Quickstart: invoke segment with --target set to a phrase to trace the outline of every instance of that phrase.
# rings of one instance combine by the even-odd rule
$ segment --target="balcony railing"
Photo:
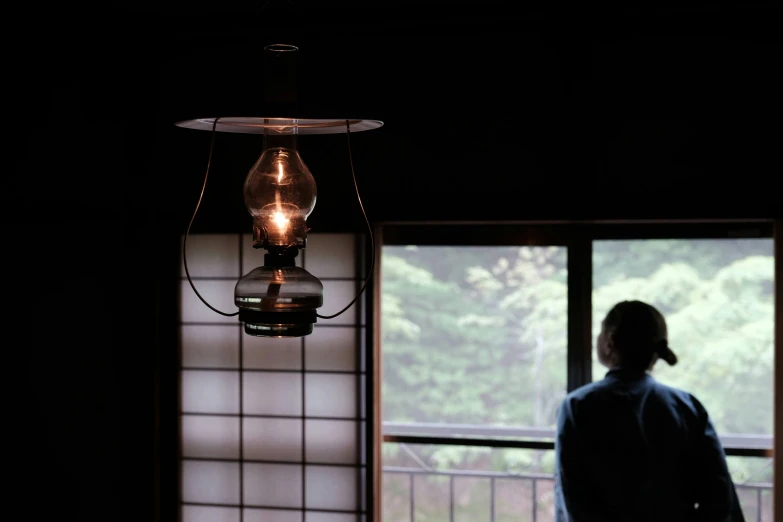
[[[496,441],[518,441],[521,445],[512,447],[529,447],[535,449],[547,449],[554,446],[555,431],[552,429],[504,426],[458,424],[411,423],[383,422],[384,440],[390,442],[402,441],[409,437],[417,437],[454,438],[462,442],[453,442],[452,444],[478,445],[472,442],[479,439],[489,443]],[[764,435],[729,434],[719,436],[727,455],[742,456],[772,457],[773,437]]]
[[[408,520],[412,522],[416,520],[417,501],[416,490],[417,479],[424,480],[441,477],[448,481],[448,517],[444,513],[439,519],[455,522],[455,481],[467,478],[487,481],[489,489],[489,501],[486,516],[490,522],[496,522],[498,481],[520,481],[528,484],[528,488],[519,487],[518,491],[529,490],[530,512],[527,521],[540,522],[551,520],[551,503],[541,502],[541,492],[545,489],[551,491],[554,479],[553,475],[545,473],[519,473],[504,471],[489,471],[454,469],[432,469],[420,461],[420,467],[383,466],[384,477],[406,477],[409,502]],[[504,448],[553,449],[555,430],[517,427],[414,423],[383,423],[384,441],[390,443],[477,446]],[[747,482],[736,484],[746,521],[766,522],[771,520],[771,508],[772,484],[768,482]],[[772,457],[773,438],[765,436],[725,435],[721,440],[728,455],[763,457]],[[524,514],[514,513],[518,517]]]
[[[539,483],[544,482],[553,483],[554,477],[550,474],[493,472],[489,471],[443,470],[432,470],[415,468],[384,466],[383,471],[384,475],[402,475],[407,476],[409,495],[409,522],[415,522],[417,501],[416,497],[415,478],[423,476],[427,477],[440,476],[448,477],[448,522],[455,522],[455,478],[474,478],[487,480],[489,484],[489,507],[487,515],[490,522],[496,522],[496,486],[498,480],[529,481],[531,511],[529,516],[526,520],[533,522],[550,522],[550,518],[539,508]],[[764,511],[763,492],[768,491],[771,496],[772,484],[768,483],[746,483],[736,485],[741,498],[742,508],[748,522],[752,521],[763,522],[771,521],[771,514]]]

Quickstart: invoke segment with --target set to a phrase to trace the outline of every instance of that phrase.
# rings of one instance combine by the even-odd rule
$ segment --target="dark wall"
[[[44,228],[3,223],[3,237],[11,246],[4,255],[5,289],[4,326],[7,375],[5,434],[9,435],[5,473],[13,488],[9,496],[18,511],[33,520],[69,519],[90,520],[153,520],[156,502],[156,475],[172,484],[176,477],[171,461],[155,462],[161,452],[172,448],[171,436],[176,433],[176,404],[170,400],[176,390],[176,341],[174,327],[177,294],[171,286],[177,274],[176,245],[163,245],[155,227],[108,219],[104,221],[68,219],[60,223],[69,230],[63,240],[46,244]],[[159,491],[176,501],[177,492],[166,485]],[[167,267],[161,264],[165,253],[173,262]]]
[[[0,199],[8,307],[9,352],[20,359],[9,364],[15,482],[22,502],[40,519],[71,514],[89,520],[147,520],[176,504],[175,475],[170,463],[175,404],[177,244],[198,198],[208,154],[209,133],[174,127],[176,120],[223,115],[264,116],[262,46],[273,42],[300,45],[299,116],[381,119],[385,127],[352,136],[357,179],[370,220],[425,220],[780,217],[782,208],[772,180],[780,177],[781,82],[775,70],[781,54],[772,8],[613,11],[533,8],[521,13],[492,2],[482,9],[472,4],[363,9],[300,2],[296,14],[281,4],[245,3],[230,7],[118,5],[99,11],[69,5],[67,10],[22,8],[9,14],[11,28],[5,33],[6,165]],[[245,231],[250,223],[240,196],[244,176],[261,151],[258,137],[220,134],[216,139],[212,170],[194,232]],[[301,152],[318,181],[320,199],[309,221],[314,231],[359,230],[363,223],[350,178],[345,135],[301,137]]]

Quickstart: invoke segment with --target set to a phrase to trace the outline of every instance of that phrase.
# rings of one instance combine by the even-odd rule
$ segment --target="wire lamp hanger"
[[[372,230],[360,196],[353,165],[350,140],[350,133],[380,128],[384,123],[376,120],[352,119],[304,119],[292,117],[216,117],[181,121],[174,124],[183,128],[211,131],[212,135],[206,172],[199,199],[186,231],[183,246],[183,261],[188,281],[198,298],[215,313],[225,316],[238,316],[246,334],[264,337],[300,337],[310,334],[318,318],[329,319],[339,316],[352,306],[364,291],[374,269],[375,251]],[[197,290],[190,276],[187,261],[187,243],[190,230],[201,203],[208,178],[216,132],[263,134],[263,152],[247,175],[244,182],[244,202],[253,219],[253,248],[265,248],[264,264],[241,277],[235,285],[234,302],[239,310],[232,312],[220,311],[208,303]],[[306,246],[308,228],[305,221],[314,208],[316,199],[316,181],[297,150],[297,136],[308,134],[332,134],[345,133],[354,187],[369,233],[371,244],[371,264],[366,278],[359,292],[343,309],[332,315],[319,315],[316,310],[323,305],[323,286],[320,280],[306,270],[295,265],[295,258]],[[295,85],[297,46],[285,44],[275,44],[264,47],[265,85],[265,100],[279,109],[292,107],[297,102]]]

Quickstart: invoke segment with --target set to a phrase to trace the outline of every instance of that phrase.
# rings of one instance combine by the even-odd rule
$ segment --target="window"
[[[438,423],[452,425],[507,425],[551,428],[555,425],[557,407],[566,390],[566,352],[567,322],[566,251],[564,247],[488,246],[383,246],[382,256],[384,389],[384,421],[388,423]]]
[[[553,452],[530,448],[552,446],[558,405],[567,392],[568,292],[568,249],[555,238],[543,238],[530,245],[519,234],[487,233],[483,229],[457,239],[435,231],[431,237],[450,244],[405,244],[406,235],[384,233],[381,264],[383,389],[382,396],[385,443],[383,449],[383,520],[485,520],[490,514],[498,520],[536,512],[545,519],[553,504]],[[529,448],[503,446],[522,438],[532,443]],[[457,445],[462,441],[473,442],[492,439],[492,445]]]
[[[773,357],[773,261],[771,228],[765,224],[738,229],[731,224],[636,226],[384,225],[381,252],[381,347],[383,375],[383,521],[443,520],[553,520],[553,442],[556,410],[566,391],[605,375],[591,348],[602,319],[612,304],[625,299],[643,299],[660,308],[668,320],[670,342],[682,364],[669,369],[659,362],[654,373],[658,380],[693,392],[709,409],[723,442],[747,520],[771,520]]]
[[[319,319],[311,335],[293,339],[265,339],[245,335],[237,318],[218,316],[201,303],[188,284],[183,267],[181,285],[181,506],[182,522],[240,522],[245,521],[306,522],[359,522],[365,519],[371,499],[368,495],[367,402],[366,337],[364,296],[345,313],[331,320]],[[210,304],[224,311],[233,310],[233,289],[238,277],[263,263],[263,251],[252,250],[250,235],[191,235],[188,242],[188,263],[195,286]],[[325,315],[341,310],[361,287],[364,267],[362,238],[351,234],[311,234],[307,248],[296,261],[324,283],[324,306],[318,311]]]

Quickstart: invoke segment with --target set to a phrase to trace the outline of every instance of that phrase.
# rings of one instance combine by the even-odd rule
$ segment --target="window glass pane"
[[[736,486],[738,495],[744,516],[747,521],[753,521],[772,522],[773,468],[773,458],[739,457],[727,457],[728,466]]]
[[[705,405],[719,433],[724,437],[739,434],[765,435],[770,446],[773,426],[773,344],[774,318],[773,281],[773,243],[771,239],[711,239],[707,240],[661,240],[597,241],[593,243],[593,327],[594,341],[600,330],[602,320],[613,305],[622,300],[642,300],[656,307],[666,317],[669,343],[680,360],[674,368],[659,360],[652,373],[659,381],[692,393]],[[600,380],[607,370],[597,362],[593,349],[593,377]]]
[[[438,432],[443,436],[460,432],[460,424],[554,429],[557,409],[566,391],[567,296],[566,249],[562,247],[496,247],[384,246],[382,252],[382,299],[383,407],[384,422],[419,425],[423,423],[447,424],[451,430]]]

